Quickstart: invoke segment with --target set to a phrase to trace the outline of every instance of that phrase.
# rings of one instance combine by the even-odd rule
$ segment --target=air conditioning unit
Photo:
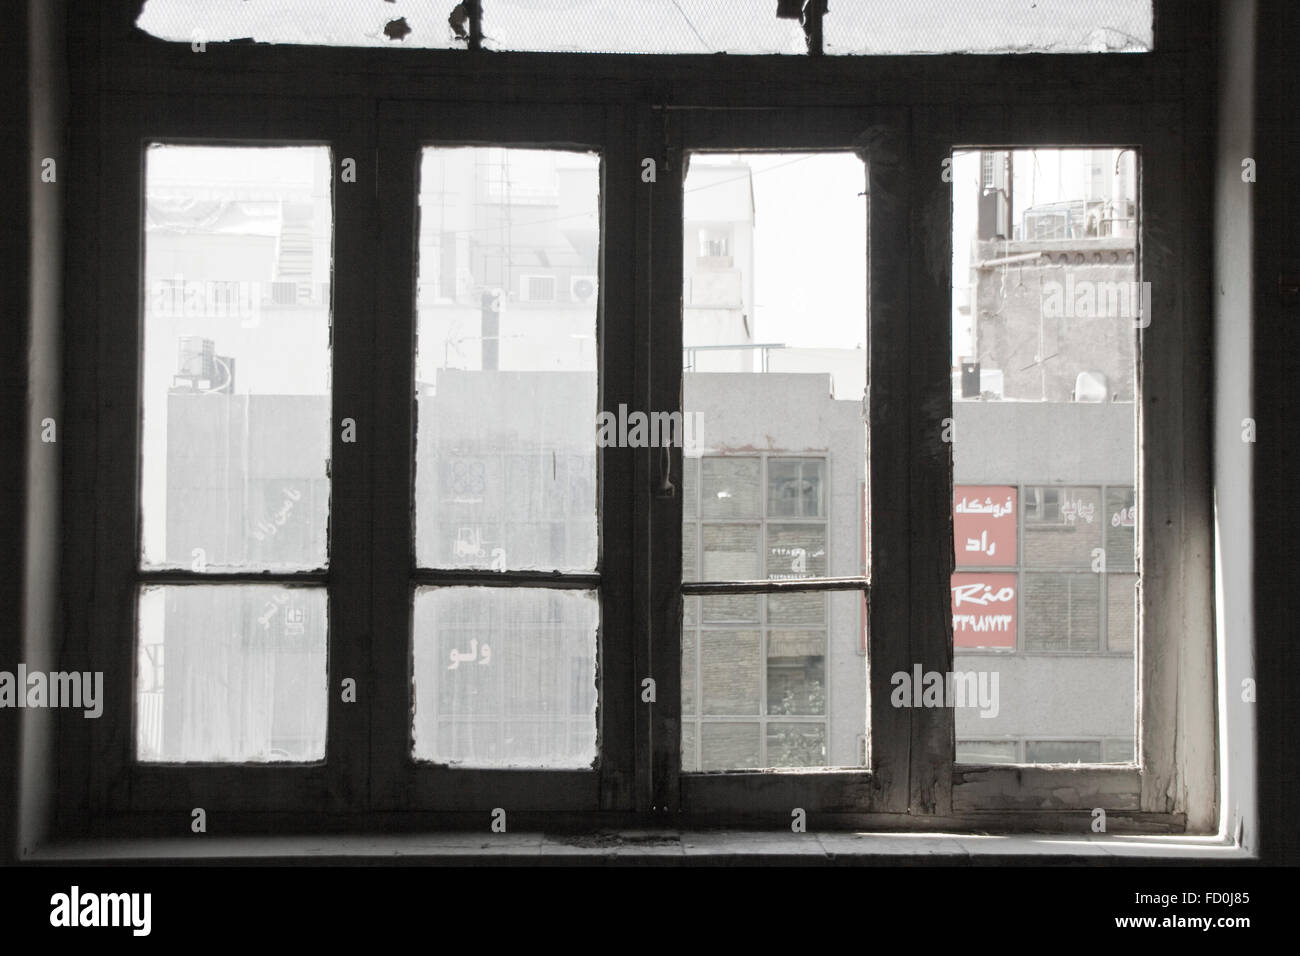
[[[595,301],[598,290],[598,280],[596,276],[582,275],[576,275],[570,277],[570,296],[572,301],[579,303],[587,304]]]
[[[556,280],[554,275],[523,275],[519,276],[520,302],[554,302],[556,297]]]

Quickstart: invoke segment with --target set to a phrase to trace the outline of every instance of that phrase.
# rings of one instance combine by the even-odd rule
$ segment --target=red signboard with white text
[[[1016,648],[1016,596],[1017,574],[1002,572],[958,572],[953,574],[951,582],[954,648]]]
[[[957,567],[1014,567],[1017,562],[1017,542],[1016,523],[1017,489],[1012,486],[988,486],[956,485],[954,492],[954,546]]]
[[[1016,601],[1017,577],[1016,573],[966,570],[1017,566],[1017,489],[1013,486],[987,485],[957,485],[954,490],[954,546],[957,571],[951,579],[954,644],[955,648],[1016,648]]]

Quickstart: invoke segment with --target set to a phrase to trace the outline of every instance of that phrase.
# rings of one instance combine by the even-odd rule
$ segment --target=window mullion
[[[373,244],[378,219],[374,190],[367,181],[377,178],[374,106],[369,100],[350,100],[340,104],[340,131],[332,150],[335,227],[333,255],[331,469],[332,492],[330,534],[327,769],[336,800],[354,810],[365,809],[371,760],[370,731],[372,702],[387,698],[368,683],[370,644],[381,631],[371,628],[374,488],[372,484],[376,456],[373,452],[378,438],[375,377],[378,314],[374,294]],[[347,418],[356,423],[356,432],[346,436],[341,423]],[[357,166],[355,181],[341,172],[349,161]]]
[[[951,264],[949,256],[936,263],[926,251],[951,247],[951,185],[941,174],[952,147],[941,136],[945,124],[935,110],[917,109],[912,116],[915,133],[909,150],[911,161],[902,172],[909,201],[910,222],[908,340],[909,400],[908,502],[911,519],[909,541],[911,566],[909,670],[919,664],[923,672],[950,673],[953,659],[952,622],[948,600],[954,563],[951,526],[952,494],[952,447],[944,419],[951,416],[950,306]],[[950,814],[954,749],[954,713],[951,707],[907,707],[911,720],[912,763],[909,808],[912,813]],[[926,215],[931,210],[944,210],[945,215]],[[879,250],[882,259],[892,254]],[[929,262],[932,268],[914,267]]]
[[[639,567],[633,582],[640,596],[637,605],[645,624],[636,629],[637,673],[654,677],[657,697],[646,724],[638,724],[637,809],[676,809],[680,806],[681,664],[681,531],[682,527],[683,449],[679,447],[624,450],[637,464],[637,474],[632,486]],[[636,224],[636,262],[647,263],[647,281],[637,289],[637,341],[645,347],[636,369],[639,406],[651,412],[682,409],[682,281],[684,153],[682,149],[678,114],[652,109],[642,113],[638,124],[640,155],[653,160],[658,166],[652,182],[639,182]],[[661,490],[666,462],[672,491]]]
[[[413,376],[415,333],[415,288],[419,146],[405,109],[387,101],[380,105],[374,188],[356,185],[374,196],[377,219],[371,232],[371,247],[358,261],[358,267],[374,271],[372,380],[374,400],[371,444],[373,511],[371,549],[372,597],[369,698],[371,711],[370,758],[370,798],[372,810],[407,810],[410,797],[405,781],[410,767],[411,713],[410,656],[414,423]]]

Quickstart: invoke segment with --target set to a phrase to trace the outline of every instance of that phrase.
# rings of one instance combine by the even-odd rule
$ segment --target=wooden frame
[[[246,829],[290,818],[311,829],[475,824],[494,806],[518,806],[549,819],[788,823],[790,807],[803,806],[845,826],[1086,829],[1089,809],[1100,805],[1133,830],[1212,832],[1217,820],[1208,344],[1210,123],[1196,114],[1211,85],[1199,51],[1214,26],[1210,4],[1156,1],[1156,51],[1146,55],[873,57],[643,57],[299,48],[212,44],[202,55],[133,31],[133,3],[72,4],[87,15],[70,27],[86,66],[73,79],[68,217],[65,506],[67,527],[94,530],[65,539],[66,666],[105,671],[105,720],[60,720],[60,832],[152,833],[198,806],[225,811]],[[598,578],[602,596],[601,761],[591,772],[454,772],[404,764],[401,705],[386,690],[405,681],[405,651],[375,635],[405,633],[412,583],[484,583],[477,575],[416,573],[395,541],[410,533],[408,474],[390,466],[409,451],[414,148],[422,140],[591,146],[602,153],[601,402],[671,411],[680,402],[681,157],[702,148],[858,149],[871,175],[871,417],[872,465],[872,765],[868,772],[680,774],[677,753],[680,632],[680,498],[656,496],[661,465],[650,449],[601,456],[602,553]],[[324,764],[298,767],[134,767],[129,759],[134,598],[135,491],[138,364],[131,356],[139,325],[139,145],[147,139],[320,143],[359,162],[358,184],[335,187],[334,410],[374,436],[374,459],[333,442],[333,515],[340,519],[326,582],[331,594],[329,746]],[[1144,333],[1140,416],[1142,513],[1141,768],[954,768],[951,712],[884,707],[894,669],[950,669],[953,643],[946,599],[951,562],[951,449],[939,438],[950,404],[948,341],[950,196],[940,164],[957,147],[1010,145],[1129,145],[1142,151],[1142,261],[1157,318]],[[337,677],[357,673],[365,704],[338,703]],[[660,159],[658,183],[646,189],[635,174],[643,156]],[[659,704],[640,704],[640,677],[656,677]],[[671,474],[681,476],[680,448],[672,450]],[[526,574],[491,583],[538,583]]]

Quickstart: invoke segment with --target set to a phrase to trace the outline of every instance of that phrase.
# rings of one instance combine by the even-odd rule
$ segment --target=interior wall
[[[1242,700],[1242,681],[1254,678],[1254,622],[1251,587],[1253,572],[1252,536],[1244,532],[1253,526],[1254,512],[1251,499],[1252,445],[1243,439],[1244,419],[1253,417],[1251,378],[1253,268],[1252,264],[1255,184],[1244,181],[1243,162],[1256,157],[1254,104],[1256,0],[1229,0],[1220,5],[1218,138],[1215,168],[1214,293],[1213,305],[1215,382],[1216,630],[1219,636],[1220,738],[1225,742],[1219,752],[1221,832],[1240,835],[1244,845],[1253,850],[1259,848],[1254,779],[1256,764],[1254,706]]]
[[[6,266],[0,273],[0,315],[13,317],[0,341],[0,446],[8,452],[0,456],[0,526],[16,532],[22,528],[25,509],[26,393],[27,314],[30,202],[27,184],[30,177],[27,114],[27,55],[26,10],[21,4],[7,16],[9,29],[0,31],[0,88],[15,92],[0,112],[0,163],[20,185],[0,190],[0,259]],[[9,669],[21,656],[20,615],[24,536],[20,533],[0,534],[0,668]],[[19,723],[14,713],[0,712],[0,860],[11,861],[15,842],[18,803],[17,774]]]
[[[1300,568],[1300,543],[1294,534],[1300,509],[1294,490],[1300,465],[1300,401],[1297,396],[1297,379],[1300,375],[1296,330],[1300,317],[1300,300],[1281,294],[1280,280],[1300,281],[1300,176],[1300,134],[1294,107],[1300,95],[1300,71],[1294,55],[1295,38],[1300,35],[1300,8],[1291,0],[1259,0],[1258,54],[1254,74],[1258,92],[1255,137],[1258,166],[1254,194],[1254,241],[1253,414],[1257,423],[1257,441],[1252,445],[1255,542],[1253,588],[1255,625],[1259,770],[1260,844],[1266,862],[1300,864],[1300,785],[1300,749],[1294,737],[1296,711],[1300,703],[1300,647],[1293,609],[1296,570]]]
[[[27,35],[31,82],[28,91],[29,149],[26,165],[31,175],[27,299],[25,454],[25,489],[21,592],[21,660],[32,670],[49,672],[66,667],[57,657],[61,628],[59,590],[61,467],[60,454],[61,404],[63,253],[63,196],[69,170],[66,160],[66,89],[65,8],[62,0],[30,0],[27,15]],[[18,825],[16,855],[21,858],[48,833],[58,776],[54,760],[56,723],[61,711],[46,708],[20,710]]]

